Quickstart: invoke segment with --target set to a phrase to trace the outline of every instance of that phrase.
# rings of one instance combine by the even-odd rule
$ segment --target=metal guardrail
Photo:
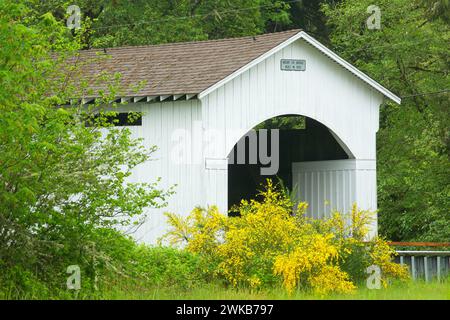
[[[419,279],[423,279],[427,282],[436,279],[439,281],[449,276],[450,272],[450,250],[396,250],[398,256],[394,259],[399,263],[403,265],[408,265],[412,279],[414,280]],[[413,247],[435,247],[450,248],[450,243],[422,242],[391,242],[388,244],[392,246]]]
[[[423,278],[427,282],[435,279],[440,280],[447,277],[450,273],[450,251],[397,251],[398,255],[395,260],[402,265],[408,265],[412,279],[414,280]]]

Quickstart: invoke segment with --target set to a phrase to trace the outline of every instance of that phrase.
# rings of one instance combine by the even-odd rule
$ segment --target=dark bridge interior
[[[262,185],[267,178],[271,178],[275,183],[281,178],[285,187],[292,191],[292,162],[299,162],[347,159],[350,158],[325,126],[318,122],[309,118],[305,118],[305,129],[279,129],[279,169],[277,175],[265,176],[261,176],[260,167],[269,167],[270,165],[262,165],[258,156],[257,164],[249,164],[249,137],[243,137],[240,142],[245,138],[245,164],[228,163],[228,208],[230,209],[235,205],[239,204],[242,199],[250,199],[255,198]],[[271,156],[270,139],[270,130],[268,131],[267,148],[269,156]],[[237,144],[232,151],[234,154],[234,159],[237,159]],[[259,153],[260,139],[260,131],[257,131],[258,149]],[[236,213],[230,212],[230,216]]]

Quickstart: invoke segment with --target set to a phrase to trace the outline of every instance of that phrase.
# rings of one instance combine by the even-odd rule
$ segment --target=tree
[[[161,1],[155,0],[127,0],[105,1],[82,0],[77,3],[81,10],[85,31],[82,37],[82,43],[85,48],[96,47],[112,47],[128,45],[144,45],[212,39],[254,35],[269,31],[278,31],[282,30],[291,24],[289,11],[290,7],[289,1],[269,0],[222,0],[218,1],[192,0]],[[66,10],[69,4],[64,0],[50,0],[45,3],[35,0],[27,0],[32,3],[32,7],[41,14],[50,12],[60,21],[64,21],[67,17]]]
[[[376,2],[381,10],[381,29],[370,30],[366,27],[367,9],[372,1],[358,0],[348,0],[335,5],[327,5],[323,7],[331,30],[331,38],[335,51],[393,91],[403,97],[402,106],[398,106],[387,102],[382,106],[378,142],[379,219],[381,234],[395,240],[428,240],[443,241],[450,237],[450,216],[448,212],[450,195],[450,135],[448,129],[450,124],[449,101],[449,56],[448,45],[450,34],[449,26],[444,19],[436,18],[430,20],[427,8],[422,2],[403,0]]]
[[[79,47],[78,38],[70,36],[67,28],[48,14],[37,18],[22,2],[0,2],[0,128],[0,266],[2,271],[19,268],[45,278],[63,272],[68,264],[78,264],[83,267],[92,267],[91,255],[93,245],[100,229],[110,230],[120,226],[129,228],[141,222],[145,217],[143,208],[163,206],[171,192],[159,189],[156,183],[128,183],[127,179],[134,167],[148,160],[154,148],[146,150],[138,140],[131,138],[129,131],[105,127],[100,106],[113,100],[114,90],[97,100],[95,107],[100,116],[95,118],[94,125],[86,126],[86,120],[94,118],[90,110],[78,105],[64,106],[73,94],[73,86],[69,85],[68,74],[61,71],[61,63],[67,65],[68,57],[74,55]]]

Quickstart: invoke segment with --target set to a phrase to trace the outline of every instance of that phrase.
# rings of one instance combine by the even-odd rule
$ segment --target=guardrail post
[[[441,275],[441,257],[439,256],[437,256],[437,277],[438,281],[440,281]]]
[[[408,251],[396,251],[399,257],[399,263],[402,265],[408,265],[412,280],[424,277],[426,282],[429,282],[436,278],[439,282],[445,277],[450,274],[450,251],[446,250],[446,251],[414,250]],[[423,270],[421,269],[423,264]]]

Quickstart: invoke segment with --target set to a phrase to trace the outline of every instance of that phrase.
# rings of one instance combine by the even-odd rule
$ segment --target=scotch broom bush
[[[306,203],[295,205],[281,189],[273,184],[271,180],[267,180],[267,185],[260,195],[262,200],[242,201],[239,207],[235,208],[239,213],[239,217],[228,217],[220,213],[216,207],[196,208],[186,218],[168,213],[169,224],[173,227],[163,239],[174,245],[185,245],[188,251],[198,255],[202,261],[203,271],[235,287],[242,286],[256,288],[271,286],[281,283],[290,294],[298,289],[311,290],[319,294],[340,293],[350,293],[354,291],[358,282],[362,281],[367,267],[375,263],[381,268],[385,285],[393,278],[407,278],[406,269],[392,262],[393,251],[382,238],[366,242],[371,213],[358,210],[355,205],[349,214],[334,213],[331,217],[325,220],[315,220],[305,217]]]

